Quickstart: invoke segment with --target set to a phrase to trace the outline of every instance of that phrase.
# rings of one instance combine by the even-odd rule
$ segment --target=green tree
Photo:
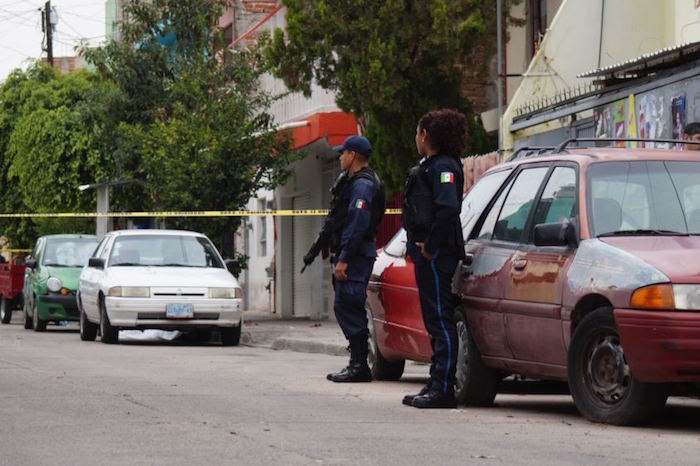
[[[53,212],[94,210],[95,201],[94,193],[79,193],[77,187],[82,181],[100,173],[104,164],[92,130],[94,123],[89,103],[98,95],[104,94],[106,85],[96,74],[83,71],[62,75],[47,67],[37,63],[24,72],[16,70],[0,87],[0,174],[3,181],[0,187],[2,212]],[[28,218],[24,219],[3,219],[0,223],[3,234],[7,236],[14,247],[29,247],[38,235],[59,232],[94,232],[94,221],[83,219],[64,219]]]
[[[400,190],[408,170],[417,160],[414,139],[415,129],[419,118],[427,111],[442,107],[458,108],[468,116],[470,134],[468,152],[475,153],[495,149],[495,141],[487,136],[462,91],[465,66],[487,66],[486,60],[480,64],[471,63],[471,54],[477,46],[486,47],[487,57],[495,51],[495,41],[485,36],[486,32],[495,30],[495,2],[491,0],[385,0],[380,2],[363,0],[281,0],[288,10],[286,31],[276,29],[266,45],[265,53],[277,76],[281,77],[290,89],[309,93],[314,80],[323,87],[335,91],[338,105],[345,111],[354,112],[365,126],[374,148],[372,162],[392,191]]]
[[[234,210],[242,208],[258,189],[275,187],[286,178],[291,154],[290,141],[275,132],[267,111],[273,98],[259,88],[259,78],[265,71],[261,57],[254,51],[233,51],[224,43],[222,30],[215,26],[228,0],[132,0],[124,4],[124,14],[130,20],[121,25],[122,42],[112,42],[100,49],[86,49],[81,52],[97,67],[98,73],[117,88],[118,92],[102,102],[103,123],[99,130],[102,150],[109,153],[116,178],[140,180],[144,182],[115,190],[114,204],[125,210]],[[201,230],[216,239],[236,230],[240,218],[205,219],[182,218],[171,221],[173,226]]]

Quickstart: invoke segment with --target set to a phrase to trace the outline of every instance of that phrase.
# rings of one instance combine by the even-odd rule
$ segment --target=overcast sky
[[[39,8],[43,9],[46,0],[0,0],[0,82],[4,81],[9,72],[18,67],[25,69],[30,61],[47,55],[41,50],[43,36]],[[52,0],[51,4],[55,9],[59,18],[55,33],[53,48],[55,57],[75,55],[74,46],[83,38],[88,38],[91,44],[99,44],[104,41],[105,27],[105,0]]]

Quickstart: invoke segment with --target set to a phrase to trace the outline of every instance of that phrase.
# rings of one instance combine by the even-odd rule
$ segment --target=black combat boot
[[[445,393],[432,387],[425,395],[417,396],[413,399],[411,404],[413,407],[426,409],[431,408],[457,408],[457,402],[452,389]]]
[[[426,395],[429,391],[431,386],[431,382],[429,381],[417,394],[413,394],[405,395],[402,401],[404,405],[412,406],[412,403],[415,398],[421,396]]]
[[[327,375],[327,379],[339,383],[371,382],[372,378],[370,369],[367,363],[368,350],[367,341],[367,335],[362,335],[351,338],[350,343],[350,349],[351,355],[349,365],[345,368],[338,372]]]

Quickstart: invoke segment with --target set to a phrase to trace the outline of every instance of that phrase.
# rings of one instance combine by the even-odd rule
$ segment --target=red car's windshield
[[[591,236],[632,235],[677,235],[700,234],[700,162],[674,161],[634,161],[630,162],[606,162],[592,164],[588,171],[587,205],[590,222]]]

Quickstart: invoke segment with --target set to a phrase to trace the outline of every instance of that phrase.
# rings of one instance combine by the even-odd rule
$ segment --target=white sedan
[[[83,341],[94,341],[99,329],[103,343],[118,343],[120,329],[153,329],[172,330],[219,329],[223,345],[237,345],[240,340],[242,324],[242,290],[213,244],[206,236],[193,232],[169,230],[130,230],[109,232],[99,244],[80,276],[77,300],[80,313],[80,336]]]

